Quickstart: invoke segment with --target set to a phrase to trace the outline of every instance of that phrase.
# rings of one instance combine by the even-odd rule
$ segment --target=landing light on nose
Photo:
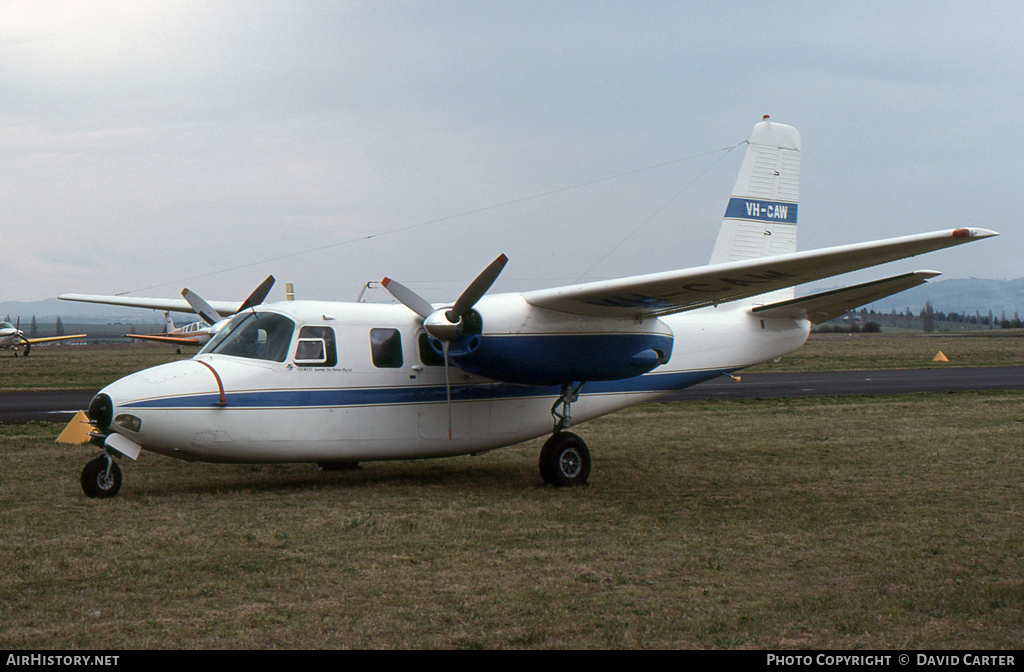
[[[142,420],[136,416],[129,414],[119,414],[114,420],[115,423],[122,428],[134,432],[140,432]]]

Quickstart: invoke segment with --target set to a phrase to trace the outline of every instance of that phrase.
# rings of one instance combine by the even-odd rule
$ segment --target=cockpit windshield
[[[200,354],[218,354],[270,361],[283,362],[286,357],[296,324],[291,319],[275,313],[259,313],[248,310],[237,315],[201,350]]]

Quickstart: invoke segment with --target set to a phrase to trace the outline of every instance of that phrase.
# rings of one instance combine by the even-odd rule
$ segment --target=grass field
[[[0,530],[0,648],[521,647],[659,647],[1020,648],[1024,645],[1024,393],[1001,393],[655,404],[625,411],[578,427],[595,454],[590,486],[567,490],[541,487],[536,465],[539,441],[472,458],[371,464],[356,472],[321,472],[308,465],[244,466],[188,464],[148,454],[125,466],[125,487],[115,500],[88,500],[80,491],[77,476],[92,450],[54,446],[54,425],[0,427]]]
[[[1022,648],[1024,639],[1024,392],[648,404],[575,427],[591,446],[595,463],[589,487],[567,490],[542,487],[536,464],[541,440],[476,457],[372,464],[351,472],[322,472],[308,465],[252,466],[190,464],[144,453],[138,462],[124,462],[125,487],[114,500],[89,500],[81,492],[78,473],[95,450],[54,445],[59,425],[0,425],[0,648],[608,648]],[[813,338],[800,352],[758,370],[933,366],[934,351],[943,350],[954,365],[1022,365],[1019,333],[979,336]],[[165,347],[145,345],[98,348],[39,348],[28,358],[0,357],[4,388],[97,388],[132,370],[177,358]]]
[[[126,344],[73,346],[60,345],[48,346],[35,346],[28,357],[23,356],[15,357],[9,352],[0,350],[0,390],[89,389],[97,390],[130,373],[173,360],[187,358],[196,352],[196,348],[186,349],[185,355],[176,355],[174,348],[160,344],[140,343]]]

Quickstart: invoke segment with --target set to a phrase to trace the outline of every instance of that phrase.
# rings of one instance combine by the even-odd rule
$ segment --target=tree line
[[[35,338],[39,337],[39,329],[35,315],[33,315],[27,332],[28,338]],[[64,326],[60,317],[56,317],[54,336],[62,336],[66,335]],[[10,315],[6,315],[6,321],[20,326],[20,318],[12,319]]]
[[[831,321],[818,326],[815,331],[822,333],[835,332],[880,332],[885,326],[906,329],[919,329],[924,332],[991,329],[1019,329],[1024,327],[1017,310],[1009,318],[1004,310],[998,317],[989,309],[985,315],[978,309],[974,313],[936,310],[928,300],[916,315],[909,306],[903,311],[892,310],[888,313],[865,309],[853,311]]]

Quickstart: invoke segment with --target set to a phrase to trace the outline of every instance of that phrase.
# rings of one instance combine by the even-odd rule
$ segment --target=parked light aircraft
[[[32,344],[74,339],[87,337],[85,334],[80,334],[59,336],[38,338],[29,338],[25,336],[23,331],[20,330],[20,317],[16,326],[8,321],[4,321],[0,322],[0,349],[12,349],[17,357],[17,348],[24,346],[24,352],[25,356],[29,356]]]
[[[796,285],[996,235],[986,229],[962,228],[797,253],[796,242],[801,138],[796,129],[765,119],[755,126],[708,266],[517,293],[486,294],[508,260],[501,254],[451,303],[431,304],[394,279],[381,282],[400,303],[391,305],[301,301],[242,308],[194,358],[147,369],[114,382],[96,394],[88,409],[94,443],[104,451],[82,471],[82,488],[91,497],[112,497],[121,487],[121,473],[114,456],[137,459],[143,449],[183,460],[217,462],[311,462],[337,468],[363,461],[438,457],[480,453],[552,433],[540,452],[539,469],[545,483],[566,486],[586,483],[592,466],[585,442],[567,427],[797,350],[806,340],[812,323],[824,322],[853,308],[925,282],[937,272],[918,271],[795,299]]]
[[[165,332],[157,334],[138,334],[134,333],[124,334],[124,337],[128,338],[174,344],[179,345],[198,346],[203,345],[210,340],[215,332],[213,327],[222,322],[225,326],[229,319],[225,318],[212,325],[204,320],[197,321],[177,327],[174,322],[169,311],[165,311]]]

